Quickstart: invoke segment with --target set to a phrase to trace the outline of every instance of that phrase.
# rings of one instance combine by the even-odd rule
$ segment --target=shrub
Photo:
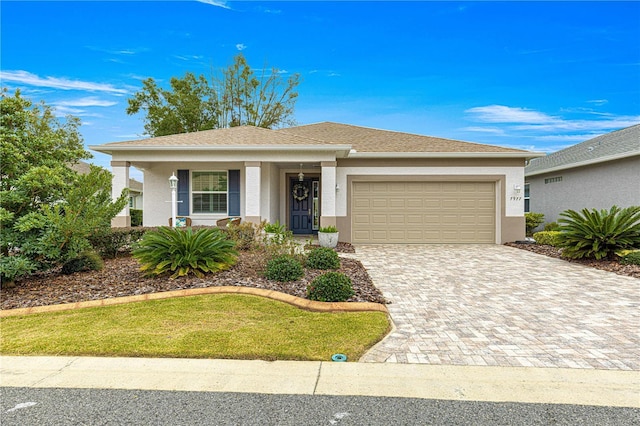
[[[267,236],[263,239],[264,245],[263,247],[266,253],[266,258],[273,258],[286,255],[292,257],[296,257],[301,262],[303,259],[304,246],[296,242],[291,231],[284,231],[281,233],[276,234],[270,238]]]
[[[31,273],[37,269],[35,265],[26,257],[18,255],[6,255],[0,254],[0,285],[4,288],[12,287],[15,280],[23,276]]]
[[[307,267],[315,269],[336,269],[340,267],[340,263],[339,258],[337,252],[330,248],[323,247],[319,247],[313,249],[308,255],[306,265]]]
[[[533,232],[539,225],[543,223],[544,219],[544,214],[540,213],[526,212],[525,216],[526,236],[532,236]]]
[[[131,209],[130,212],[131,222],[131,226],[134,227],[142,226],[143,211],[138,209]]]
[[[254,224],[249,222],[245,222],[238,225],[231,225],[225,228],[229,239],[235,243],[237,249],[242,250],[248,250],[254,247],[257,232],[256,228]]]
[[[103,260],[96,251],[85,251],[75,258],[65,263],[62,267],[61,272],[66,275],[69,275],[77,272],[90,271],[95,271],[103,269],[104,265]]]
[[[563,233],[561,245],[564,249],[563,255],[570,258],[591,258],[600,259],[613,256],[616,251],[640,247],[640,206],[634,206],[622,209],[614,205],[610,210],[583,209],[580,213],[570,210],[561,213],[559,221]]]
[[[557,222],[549,222],[544,225],[544,231],[558,231],[560,227]]]
[[[558,231],[542,231],[533,234],[533,237],[536,243],[542,245],[550,245],[556,247],[560,245],[562,232]]]
[[[284,233],[286,229],[285,226],[280,224],[277,220],[274,224],[268,223],[264,225],[264,230],[266,233],[270,233],[279,234]]]
[[[116,228],[104,227],[96,230],[89,236],[89,241],[94,249],[102,256],[108,258],[115,258],[118,254],[129,253],[131,252],[133,244],[140,240],[144,235],[148,231],[156,228],[145,228],[141,227],[129,228]]]
[[[327,302],[343,302],[349,299],[354,293],[352,287],[352,283],[349,277],[344,274],[337,272],[329,272],[319,276],[310,283],[307,288],[307,297],[311,300]]]
[[[620,263],[626,265],[640,265],[640,251],[634,251],[627,254],[621,259]]]
[[[224,233],[215,228],[202,228],[194,232],[191,228],[177,228],[161,227],[154,231],[150,231],[146,233],[132,254],[141,264],[141,270],[148,275],[159,275],[172,272],[171,279],[192,273],[199,277],[203,277],[205,273],[217,272],[228,268],[237,262],[237,254],[234,248],[234,243],[226,238]]]
[[[294,281],[302,277],[304,273],[302,265],[296,258],[287,255],[283,255],[271,259],[267,264],[265,275],[267,279],[283,282]]]

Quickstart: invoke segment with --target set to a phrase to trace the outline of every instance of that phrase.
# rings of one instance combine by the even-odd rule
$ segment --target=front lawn
[[[122,305],[4,318],[0,321],[2,332],[0,351],[3,355],[46,355],[136,357],[218,358],[276,360],[329,360],[334,353],[345,353],[350,360],[357,360],[372,346],[386,335],[390,327],[386,314],[379,312],[323,313],[305,311],[287,304],[255,296],[239,295],[206,295],[126,304]]]

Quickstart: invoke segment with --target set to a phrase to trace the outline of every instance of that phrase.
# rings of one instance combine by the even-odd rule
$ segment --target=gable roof
[[[640,155],[640,124],[596,137],[540,158],[533,159],[525,169],[525,176],[530,176],[603,162]]]
[[[240,151],[255,150],[302,150],[335,151],[339,153],[339,157],[354,157],[375,156],[379,157],[436,156],[502,156],[528,158],[543,155],[528,151],[434,137],[328,122],[319,123],[275,130],[249,126],[216,129],[104,144],[89,147],[97,151],[110,154],[115,151],[154,150],[236,150]]]
[[[223,128],[155,137],[145,139],[108,143],[101,146],[114,148],[121,147],[187,147],[191,148],[217,146],[231,148],[254,146],[285,145],[327,145],[322,141],[284,133],[274,130],[252,126],[240,126],[238,127]]]

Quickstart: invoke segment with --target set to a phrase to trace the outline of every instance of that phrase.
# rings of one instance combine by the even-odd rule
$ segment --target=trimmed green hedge
[[[561,239],[562,232],[558,231],[542,231],[533,234],[533,237],[537,244],[544,245],[550,245],[555,247],[559,246]]]

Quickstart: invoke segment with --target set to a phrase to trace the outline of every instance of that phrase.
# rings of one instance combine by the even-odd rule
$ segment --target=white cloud
[[[241,51],[246,49],[247,47],[247,46],[241,43],[237,43],[235,47],[237,48],[237,50]]]
[[[91,82],[76,80],[71,80],[66,78],[50,77],[52,76],[41,77],[23,70],[18,70],[14,71],[0,71],[0,80],[5,81],[22,84],[30,86],[45,87],[64,90],[84,90],[89,91],[126,94],[127,90],[121,89],[109,84]]]
[[[226,0],[197,0],[198,2],[221,8],[228,9],[230,10],[231,8]]]
[[[501,123],[508,126],[508,130],[545,132],[581,132],[604,133],[608,131],[627,127],[640,123],[640,116],[616,116],[606,113],[597,114],[597,118],[591,120],[583,119],[569,119],[553,116],[537,111],[525,108],[496,105],[491,105],[467,109],[465,112],[471,115],[471,121],[490,123]],[[480,127],[476,127],[474,131],[480,131]],[[564,111],[576,111],[570,108]]]
[[[490,133],[498,135],[503,135],[505,130],[501,129],[492,127],[485,127],[471,126],[469,127],[462,128],[462,130],[474,132]]]
[[[530,109],[515,107],[517,108],[500,105],[488,105],[490,106],[476,107],[468,109],[465,112],[473,115],[474,121],[494,123],[522,123],[539,124],[553,122],[558,119]]]
[[[587,103],[589,103],[593,104],[597,106],[601,106],[608,103],[608,100],[604,99],[599,99],[595,100],[588,100]]]
[[[117,102],[109,101],[101,99],[94,97],[82,97],[84,98],[73,99],[75,100],[60,101],[55,104],[58,107],[107,107],[112,106],[117,104]]]
[[[605,133],[609,131],[623,128],[638,124],[640,123],[640,116],[624,116],[614,117],[616,116],[603,119],[586,120],[582,119],[576,120],[558,120],[553,122],[530,125],[521,125],[513,126],[513,129],[523,131],[532,130],[542,132],[553,132],[557,131],[572,132],[601,132]]]

